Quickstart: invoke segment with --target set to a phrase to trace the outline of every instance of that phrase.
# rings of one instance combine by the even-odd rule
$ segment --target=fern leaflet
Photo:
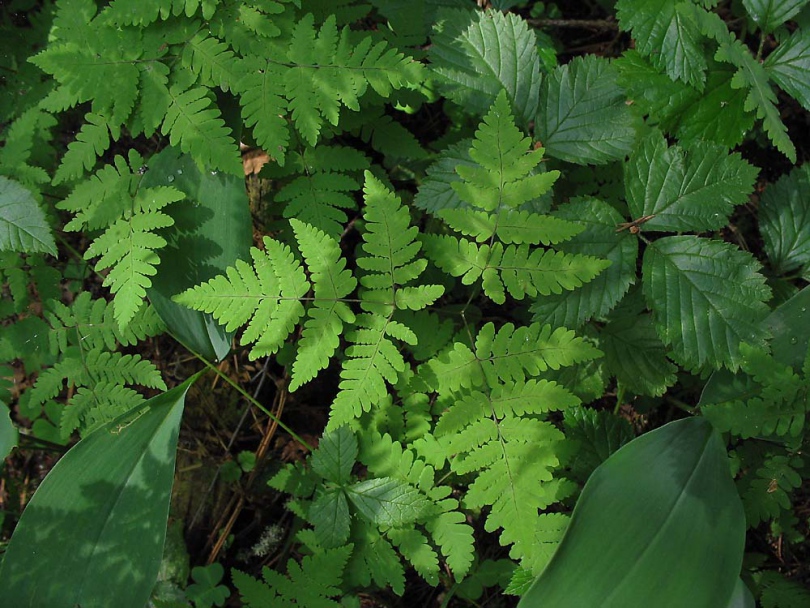
[[[517,209],[522,205],[547,192],[559,175],[557,171],[533,173],[542,160],[542,149],[527,153],[530,143],[515,126],[505,93],[501,92],[476,133],[469,154],[475,165],[459,164],[454,168],[462,180],[452,182],[451,187],[469,208],[441,209],[436,213],[453,229],[486,244],[480,246],[468,240],[448,235],[425,235],[423,239],[428,257],[440,268],[469,285],[481,278],[485,294],[496,303],[504,304],[506,290],[516,299],[571,290],[589,281],[610,264],[606,261],[584,255],[572,255],[547,249],[529,248],[540,243],[548,245],[566,241],[583,230],[578,224],[559,218]],[[428,179],[425,188],[432,188]]]
[[[406,325],[396,322],[393,317],[397,308],[420,309],[431,304],[443,294],[443,287],[438,285],[406,286],[419,277],[426,267],[427,261],[416,256],[422,246],[416,239],[418,228],[410,226],[410,218],[407,208],[403,207],[398,199],[367,171],[365,175],[365,212],[366,230],[363,234],[363,255],[357,257],[357,266],[367,272],[359,278],[364,289],[360,292],[362,313],[356,317],[357,329],[346,335],[352,345],[347,348],[341,376],[340,390],[332,405],[329,425],[333,428],[362,414],[387,396],[386,382],[393,384],[397,382],[397,375],[406,369],[405,361],[391,338],[396,338],[411,344],[416,344],[416,336]]]

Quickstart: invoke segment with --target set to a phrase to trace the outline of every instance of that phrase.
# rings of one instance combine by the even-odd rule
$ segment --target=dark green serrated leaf
[[[0,251],[10,251],[31,253],[44,252],[56,256],[57,251],[52,232],[48,225],[44,214],[31,193],[17,182],[0,176]]]
[[[309,509],[309,521],[314,526],[315,536],[320,546],[325,549],[335,548],[344,545],[350,534],[351,518],[345,492],[340,487],[324,491],[316,496]]]
[[[691,2],[679,2],[671,0],[619,0],[616,4],[617,17],[623,30],[630,31],[636,42],[636,48],[642,55],[652,57],[654,63],[665,68],[668,76],[673,80],[681,80],[701,90],[705,81],[706,62],[702,46],[703,42],[700,29],[693,19]]]
[[[621,388],[626,389],[637,395],[661,396],[675,381],[677,369],[666,357],[666,349],[657,334],[651,315],[643,312],[644,304],[639,292],[635,291],[609,316],[608,321],[600,333],[599,347],[605,352],[605,364],[609,372],[616,376]]]
[[[622,158],[632,150],[640,120],[628,108],[624,91],[617,85],[618,71],[607,59],[592,56],[576,58],[567,65],[559,67],[543,81],[540,92],[540,101],[535,125],[536,135],[550,156],[578,164],[600,164]]]
[[[764,246],[769,260],[779,274],[797,274],[810,281],[810,165],[805,164],[767,187],[761,198],[759,209],[760,229],[764,242]]]
[[[685,148],[676,145],[669,147],[659,131],[654,131],[642,142],[625,167],[625,184],[629,209],[633,219],[652,216],[643,226],[642,230],[681,231],[715,230],[725,225],[734,206],[744,203],[752,190],[758,170],[741,158],[739,154],[728,154],[725,148],[704,142],[694,142]]]
[[[416,520],[429,503],[416,488],[398,480],[390,478],[373,478],[355,484],[346,488],[347,495],[362,516],[378,525],[391,527],[407,524]]]
[[[621,447],[636,437],[632,427],[627,420],[607,411],[581,407],[574,407],[564,410],[564,422],[566,434],[566,440],[574,443],[576,447],[571,458],[567,464],[573,476],[578,480],[586,481],[593,471]]]
[[[770,77],[776,84],[793,97],[806,109],[810,110],[810,61],[810,30],[799,28],[768,57],[764,65]]]
[[[612,264],[594,279],[576,290],[541,297],[532,305],[531,310],[534,314],[533,320],[544,324],[575,329],[591,318],[604,315],[619,301],[635,281],[636,263],[638,255],[638,240],[627,231],[616,233],[616,226],[624,220],[619,213],[609,205],[596,199],[587,199],[569,203],[558,208],[555,215],[584,225],[586,230],[556,247],[563,252],[588,255],[609,260]]]
[[[319,444],[318,449],[313,452],[310,463],[314,470],[324,478],[339,485],[345,484],[350,480],[351,472],[358,455],[358,443],[352,431],[346,426],[342,426],[324,435]]]
[[[490,108],[500,90],[505,89],[521,123],[525,125],[534,119],[537,107],[540,76],[537,43],[534,33],[518,15],[493,11],[441,10],[438,14],[429,54],[435,72],[439,77],[440,90],[449,98],[475,113],[482,115]]]
[[[742,0],[743,5],[752,19],[765,34],[768,34],[788,20],[795,16],[808,2],[808,0]]]
[[[642,271],[644,294],[651,309],[657,330],[663,342],[672,348],[671,356],[684,366],[696,368],[725,366],[735,371],[740,365],[739,344],[744,341],[756,345],[762,345],[768,334],[760,324],[769,310],[765,304],[771,294],[753,256],[727,243],[688,236],[662,238],[650,244],[644,254]]]

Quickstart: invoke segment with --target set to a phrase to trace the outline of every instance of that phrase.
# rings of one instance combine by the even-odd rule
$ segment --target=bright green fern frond
[[[515,208],[547,192],[560,175],[559,171],[531,174],[542,161],[543,148],[530,151],[531,140],[523,135],[514,123],[506,95],[503,91],[498,97],[476,132],[470,151],[470,157],[479,166],[473,167],[460,165],[455,169],[464,181],[452,184],[453,188],[465,202],[486,211],[494,212],[504,208]]]
[[[403,324],[393,320],[397,305],[414,311],[431,304],[444,293],[443,287],[438,285],[424,285],[401,288],[419,277],[426,267],[426,260],[416,257],[422,245],[416,240],[418,229],[410,226],[410,214],[396,196],[368,171],[365,175],[365,227],[362,249],[365,254],[357,257],[357,265],[368,273],[360,277],[360,282],[366,289],[361,292],[361,307],[367,312],[357,316],[357,329],[346,336],[353,345],[346,348],[339,392],[332,406],[329,426],[338,425],[350,421],[383,400],[389,394],[385,383],[396,384],[398,375],[407,368],[404,358],[390,336],[412,344],[416,339],[415,333]]]
[[[91,113],[87,113],[85,117],[86,122],[78,133],[74,142],[70,143],[61,163],[54,176],[53,184],[57,184],[80,177],[86,171],[93,167],[98,157],[108,149],[111,143],[120,137],[120,127],[109,123],[106,117]]]
[[[278,83],[283,71],[281,67],[276,65],[269,60],[262,60],[255,57],[250,57],[244,60],[246,64],[243,69],[245,73],[236,85],[236,89],[241,95],[242,116],[246,127],[252,127],[253,136],[258,146],[270,153],[280,166],[284,166],[287,147],[289,143],[290,132],[283,116],[286,111],[286,101],[281,95]]]
[[[242,601],[247,608],[264,608],[268,606],[280,606],[316,608],[339,608],[340,604],[336,598],[340,598],[343,573],[354,547],[350,544],[339,548],[325,550],[315,555],[304,557],[300,564],[292,559],[287,562],[287,577],[267,568],[263,568],[264,583],[237,570],[232,570],[232,579],[240,594]]]
[[[114,0],[104,13],[105,17],[113,23],[123,25],[136,25],[145,26],[159,19],[166,20],[170,17],[184,14],[188,17],[193,16],[201,7],[203,16],[206,20],[212,17],[217,5],[217,0]]]
[[[295,125],[308,145],[315,145],[325,120],[336,126],[341,106],[356,111],[360,109],[359,100],[369,86],[384,97],[389,96],[392,89],[398,89],[407,84],[416,84],[422,80],[422,66],[389,47],[384,41],[374,43],[370,34],[357,39],[346,26],[339,34],[334,16],[328,17],[319,30],[315,31],[313,15],[309,14],[300,20],[293,31],[291,44],[287,54],[287,62],[290,67],[284,74],[284,85]]]
[[[295,178],[276,193],[275,200],[287,203],[282,214],[287,218],[296,218],[336,238],[343,232],[347,217],[343,209],[352,209],[356,207],[356,203],[351,193],[360,188],[360,183],[356,177],[362,171],[369,167],[369,162],[365,155],[355,149],[339,146],[319,146],[315,148],[309,148],[301,155],[291,155],[290,164],[299,167],[302,174]]]
[[[521,382],[549,369],[554,370],[597,358],[603,354],[582,338],[576,337],[573,331],[561,328],[552,331],[551,326],[537,323],[516,328],[509,322],[496,332],[494,323],[487,323],[479,332],[475,345],[475,353],[462,343],[456,343],[453,349],[434,359],[429,363],[438,379],[440,393],[456,392],[462,388],[480,387],[486,385],[497,386],[498,382]]]
[[[559,294],[566,290],[572,290],[591,280],[610,265],[609,261],[581,254],[567,254],[552,250],[530,249],[528,245],[509,245],[505,247],[500,243],[478,246],[471,242],[447,235],[424,235],[422,239],[428,256],[438,267],[455,277],[462,277],[462,284],[472,284],[482,277],[484,293],[496,303],[503,304],[506,300],[506,290],[514,298],[519,300],[529,296]]]
[[[115,317],[121,327],[125,328],[141,307],[154,274],[160,261],[156,251],[166,246],[166,240],[153,231],[175,224],[172,217],[159,211],[148,210],[119,219],[94,241],[85,253],[85,259],[101,256],[96,265],[97,270],[112,268],[102,284],[109,287],[114,296]],[[152,188],[139,191],[136,201],[152,196],[164,204],[184,199],[182,192],[172,188]]]
[[[216,86],[227,92],[232,89],[242,76],[239,70],[239,64],[236,60],[236,55],[229,49],[228,45],[202,32],[199,32],[187,42],[181,57],[181,62],[183,66],[199,77],[199,83],[208,86]]]
[[[240,340],[243,345],[253,344],[250,354],[251,359],[272,354],[278,350],[303,316],[304,310],[301,300],[309,290],[310,286],[300,264],[286,245],[265,236],[264,240],[265,252],[251,247],[253,266],[240,260],[224,274],[173,297],[177,303],[212,314],[216,320],[226,325],[226,330],[231,331],[250,322]]]
[[[356,282],[350,271],[345,268],[345,259],[341,257],[340,247],[336,241],[312,226],[294,219],[290,222],[309,270],[314,288],[314,302],[309,311],[293,366],[292,377],[289,390],[293,391],[316,376],[319,371],[325,368],[338,346],[344,323],[355,323],[355,315],[345,302],[339,301],[355,290]]]
[[[190,154],[203,167],[222,170],[235,175],[243,175],[243,169],[237,146],[223,120],[217,107],[213,105],[207,89],[198,86],[185,91],[177,87],[172,87],[169,92],[170,100],[160,132],[169,137],[170,143],[179,147],[182,151]]]
[[[163,323],[152,306],[145,304],[141,307],[123,331],[114,318],[114,307],[103,299],[92,299],[89,291],[80,293],[69,307],[57,301],[52,303],[44,315],[51,327],[48,338],[53,352],[65,353],[69,346],[79,345],[88,350],[106,348],[113,351],[119,344],[125,346],[133,345],[144,339],[161,333],[164,329]]]

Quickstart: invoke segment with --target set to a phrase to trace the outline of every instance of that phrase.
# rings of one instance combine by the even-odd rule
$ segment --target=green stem
[[[245,399],[264,413],[278,424],[278,426],[288,433],[292,437],[311,452],[314,448],[311,446],[301,437],[264,406],[255,399],[246,391],[229,377],[202,356],[192,351],[191,352],[211,370],[228,383],[242,395]]]

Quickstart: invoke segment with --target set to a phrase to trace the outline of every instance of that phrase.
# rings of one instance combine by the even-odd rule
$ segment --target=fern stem
[[[199,354],[193,353],[197,358],[240,393],[243,397],[273,420],[277,425],[285,431],[309,451],[313,451],[313,447],[309,445],[306,441],[283,422],[222,371]]]

